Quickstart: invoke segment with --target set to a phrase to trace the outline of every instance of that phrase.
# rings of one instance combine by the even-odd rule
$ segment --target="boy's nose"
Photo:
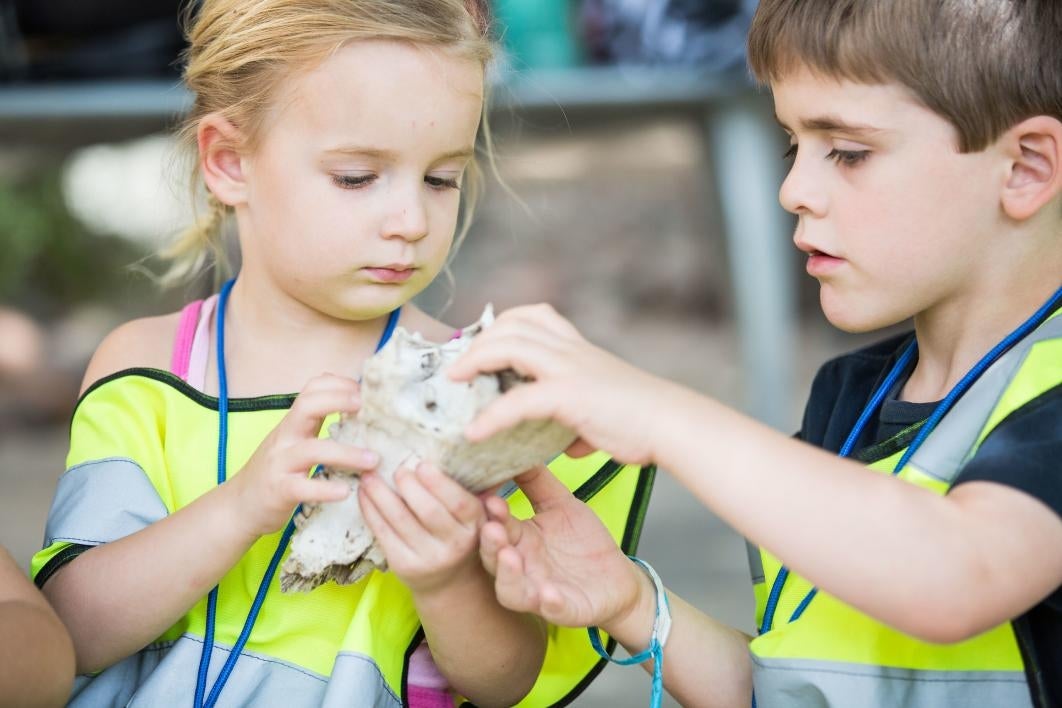
[[[826,200],[820,179],[814,175],[800,164],[798,157],[783,182],[779,192],[779,200],[783,208],[796,215],[808,215],[821,216],[825,213]]]

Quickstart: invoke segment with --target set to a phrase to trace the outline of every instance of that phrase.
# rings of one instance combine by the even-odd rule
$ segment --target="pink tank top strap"
[[[202,300],[197,300],[187,304],[183,309],[180,317],[171,358],[170,372],[182,379],[187,379],[189,361],[196,328],[203,302]]]
[[[217,295],[213,295],[203,300],[190,304],[183,310],[174,349],[171,371],[199,391],[205,390],[206,371],[209,360],[210,332],[212,317],[217,301]]]

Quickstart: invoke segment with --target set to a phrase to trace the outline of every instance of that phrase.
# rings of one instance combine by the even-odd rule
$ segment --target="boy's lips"
[[[390,264],[385,266],[381,266],[367,267],[363,269],[371,278],[380,282],[389,283],[399,283],[408,280],[414,273],[416,269],[412,264]]]
[[[844,259],[816,250],[810,250],[808,254],[806,269],[809,275],[816,277],[823,276],[828,274],[845,263]]]

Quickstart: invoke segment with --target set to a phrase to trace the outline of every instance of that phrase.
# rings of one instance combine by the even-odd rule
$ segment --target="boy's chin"
[[[820,293],[820,305],[827,320],[835,327],[847,333],[857,334],[875,331],[891,326],[903,321],[905,317],[883,311],[855,302],[842,301],[827,297],[824,293]]]

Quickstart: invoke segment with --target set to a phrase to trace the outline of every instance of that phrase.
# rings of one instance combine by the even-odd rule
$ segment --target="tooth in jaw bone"
[[[361,392],[362,405],[356,416],[344,416],[329,429],[332,439],[374,451],[381,457],[376,474],[394,489],[394,473],[402,464],[428,460],[473,493],[483,491],[557,455],[576,439],[571,430],[551,421],[527,421],[473,445],[463,438],[463,430],[483,408],[510,388],[526,382],[513,370],[478,376],[471,382],[452,382],[445,369],[467,349],[473,338],[494,321],[489,304],[479,321],[461,331],[461,336],[442,344],[428,343],[418,334],[397,328],[388,344],[365,364]],[[308,591],[330,580],[343,584],[353,583],[375,569],[386,570],[385,558],[364,520],[358,500],[359,471],[325,468],[319,476],[347,481],[352,493],[340,502],[304,506],[296,516],[291,551],[281,571],[282,591]]]

